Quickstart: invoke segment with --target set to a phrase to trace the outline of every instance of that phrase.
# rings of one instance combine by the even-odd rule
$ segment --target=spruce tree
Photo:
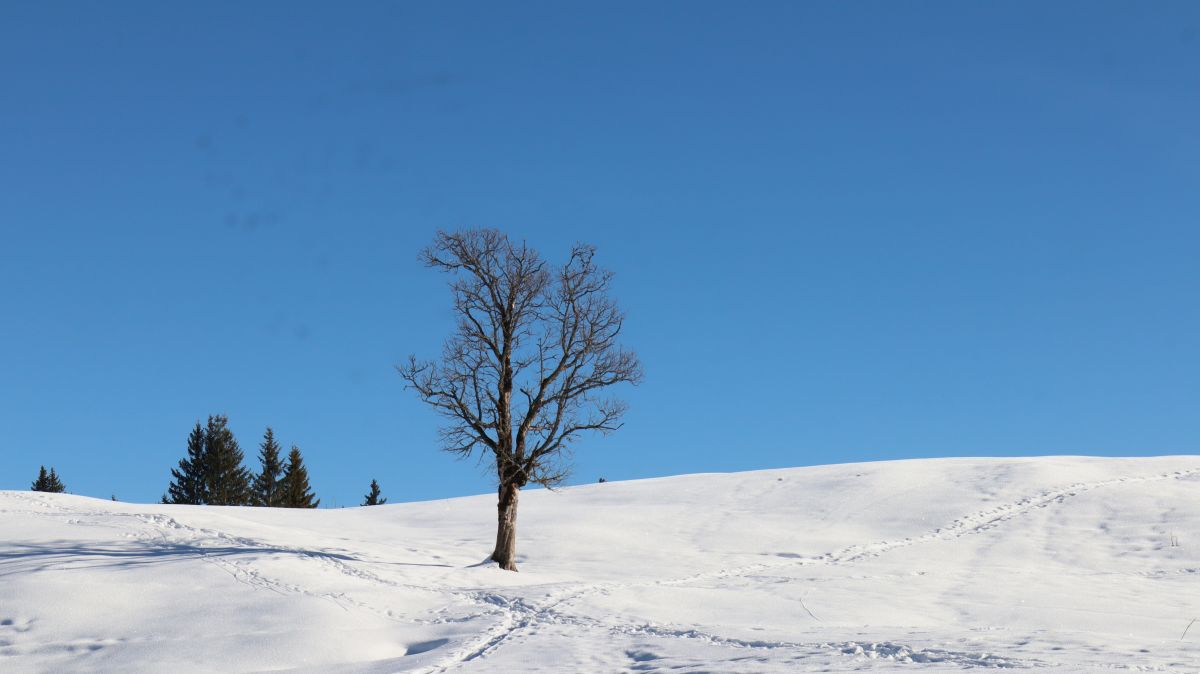
[[[316,508],[320,502],[311,491],[307,470],[304,465],[299,448],[293,444],[288,457],[288,462],[282,482],[283,497],[281,506],[294,508]]]
[[[251,472],[243,466],[244,455],[232,432],[227,426],[227,417],[223,415],[209,416],[208,424],[204,437],[203,471],[207,503],[213,505],[249,505],[251,501]]]
[[[253,492],[253,504],[258,506],[275,507],[282,505],[282,488],[281,479],[284,469],[280,454],[281,447],[275,439],[271,428],[267,427],[260,449],[259,457],[262,467],[261,473],[254,477]]]
[[[385,504],[387,500],[386,497],[380,498],[381,493],[380,488],[376,480],[372,479],[369,493],[365,497],[363,506],[372,506]]]
[[[179,460],[179,467],[171,471],[173,479],[168,488],[168,493],[163,496],[162,503],[200,505],[207,502],[205,467],[205,447],[206,433],[198,420],[188,439],[186,458]]]
[[[37,479],[32,483],[31,490],[42,492],[47,491],[46,487],[48,480],[48,474],[43,464],[40,468]]]
[[[54,468],[52,467],[49,474],[44,491],[52,493],[62,493],[66,491],[65,484],[61,482]]]

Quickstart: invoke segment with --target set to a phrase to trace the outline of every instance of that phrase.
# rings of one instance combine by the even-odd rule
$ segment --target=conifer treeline
[[[189,436],[186,455],[172,471],[172,481],[162,499],[162,503],[202,505],[247,505],[273,507],[316,508],[320,502],[312,491],[299,448],[293,445],[285,464],[280,459],[280,447],[270,427],[266,429],[260,448],[261,471],[256,475],[243,466],[244,454],[228,425],[228,418],[223,415],[211,415],[205,427],[198,421]]]

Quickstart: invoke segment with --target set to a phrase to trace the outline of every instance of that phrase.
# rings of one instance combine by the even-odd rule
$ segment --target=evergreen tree
[[[58,477],[54,468],[51,467],[45,491],[53,493],[64,493],[66,490],[65,485]]]
[[[365,497],[364,503],[361,505],[368,506],[381,505],[386,503],[386,497],[380,499],[381,493],[380,488],[376,480],[372,479],[370,487],[370,491]]]
[[[31,489],[35,491],[53,493],[61,493],[65,492],[65,486],[58,477],[53,466],[48,473],[44,466],[40,466],[38,478],[32,484]]]
[[[253,492],[253,504],[258,506],[275,507],[282,505],[282,490],[281,479],[284,469],[280,454],[281,447],[275,439],[271,428],[267,427],[260,449],[259,457],[262,467],[261,473],[254,477]]]
[[[173,479],[168,488],[168,493],[163,496],[162,503],[199,505],[207,502],[205,467],[205,454],[206,434],[198,420],[188,439],[186,458],[179,460],[179,467],[171,471]]]
[[[304,464],[299,448],[293,444],[288,457],[288,462],[282,482],[282,506],[294,508],[316,508],[320,502],[311,491],[307,470]]]
[[[248,505],[252,502],[251,472],[243,466],[244,455],[232,432],[227,426],[227,417],[223,415],[209,416],[208,424],[204,436],[203,471],[206,496],[206,503],[213,505]]]
[[[40,468],[38,476],[34,482],[32,483],[31,490],[36,491],[45,491],[45,486],[48,479],[48,474],[43,464]]]

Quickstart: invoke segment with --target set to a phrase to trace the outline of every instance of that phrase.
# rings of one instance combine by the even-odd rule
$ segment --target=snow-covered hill
[[[1200,622],[1183,632],[1200,613],[1200,456],[1147,459],[1054,458],[921,460],[679,477],[595,485],[523,494],[519,525],[521,574],[482,564],[494,537],[494,496],[354,509],[309,511],[125,504],[74,496],[0,491],[0,672],[165,672],[304,671],[308,672],[939,671],[978,667],[1026,667],[1057,671],[1200,671]]]

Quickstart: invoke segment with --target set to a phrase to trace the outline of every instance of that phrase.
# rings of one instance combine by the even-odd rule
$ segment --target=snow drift
[[[76,496],[0,491],[0,672],[186,672],[297,671],[317,672],[938,671],[978,667],[1063,671],[1200,669],[1200,616],[1200,457],[1109,459],[1052,457],[1029,459],[938,459],[687,476],[525,492],[518,527],[521,574],[480,563],[493,544],[494,495],[336,511],[125,504]]]

